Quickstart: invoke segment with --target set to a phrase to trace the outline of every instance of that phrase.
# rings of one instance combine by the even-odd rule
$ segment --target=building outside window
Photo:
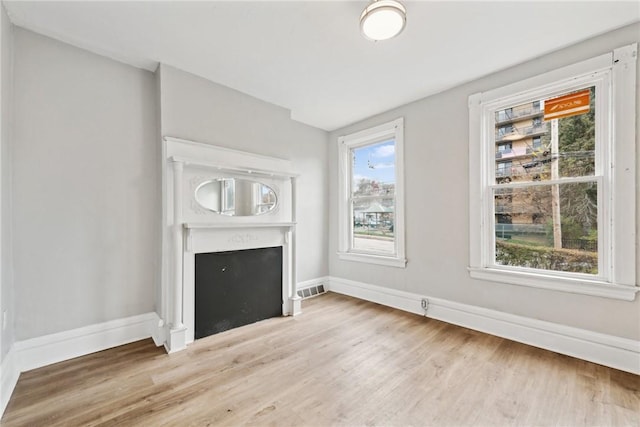
[[[499,117],[498,115],[497,121],[500,122],[511,120],[513,116],[513,110],[511,109],[506,109],[499,112]]]
[[[536,113],[540,111],[540,101],[534,101],[533,104],[533,108]]]
[[[532,123],[534,127],[538,127],[542,125],[542,117],[538,116],[532,119]],[[538,103],[541,103],[543,101],[538,101]]]
[[[499,224],[506,213],[509,217],[510,233],[505,234],[503,227],[496,226],[495,253],[495,264],[522,267],[537,267],[560,271],[594,274],[598,274],[598,206],[597,181],[594,175],[596,154],[596,93],[595,86],[580,88],[551,99],[567,99],[573,96],[586,96],[585,107],[582,111],[566,117],[546,121],[547,126],[540,130],[544,135],[533,137],[523,135],[512,143],[519,147],[520,156],[510,164],[509,183],[519,183],[520,187],[504,186],[494,188],[495,223]],[[526,125],[543,126],[544,108],[533,117],[521,120]],[[496,160],[496,184],[502,184],[504,164]],[[564,258],[560,262],[550,261],[546,263],[537,259],[542,253]],[[542,152],[534,151],[536,144],[546,147]],[[547,99],[534,101],[543,108]],[[496,145],[497,153],[502,149],[503,143]],[[547,184],[562,179],[563,184]],[[547,248],[554,248],[556,252],[544,252]],[[504,204],[505,196],[509,197],[509,204]]]
[[[537,150],[542,147],[542,140],[541,136],[537,136],[532,138],[531,148],[534,150]]]
[[[512,163],[511,161],[507,161],[505,162],[498,162],[496,165],[496,177],[498,178],[507,177],[511,177]]]
[[[511,124],[507,124],[509,125],[505,125],[497,127],[496,131],[497,139],[501,139],[512,132],[513,132],[513,125]]]
[[[367,262],[393,266],[404,267],[406,261],[404,257],[403,170],[402,154],[403,150],[403,118],[389,123],[339,138],[341,174],[340,215],[340,258],[347,260]]]
[[[516,84],[470,97],[470,221],[471,243],[470,275],[475,278],[626,299],[630,299],[638,289],[635,285],[635,240],[632,231],[635,226],[635,198],[635,68],[635,44],[608,54]],[[507,132],[500,120],[505,111],[513,111],[512,132]],[[505,161],[504,139],[512,144],[509,160]],[[516,116],[515,111],[528,112]],[[485,195],[479,200],[474,194]]]
[[[502,143],[497,146],[498,153],[501,153],[510,152],[512,148],[512,143]]]

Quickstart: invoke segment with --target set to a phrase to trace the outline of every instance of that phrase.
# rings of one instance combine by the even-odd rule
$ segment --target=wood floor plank
[[[640,377],[573,358],[348,297],[331,293],[304,301],[302,316],[270,319],[198,340],[185,351],[169,355],[146,340],[23,373],[0,423],[4,426],[324,426],[344,425],[425,426],[640,426]]]

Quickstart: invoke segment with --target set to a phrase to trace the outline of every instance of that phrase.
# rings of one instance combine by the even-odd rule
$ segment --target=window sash
[[[607,227],[603,225],[604,211],[602,206],[604,202],[603,197],[604,179],[600,177],[587,176],[583,177],[571,178],[549,181],[541,181],[521,183],[513,183],[506,185],[488,185],[490,196],[486,208],[488,218],[495,218],[495,204],[494,200],[495,190],[531,188],[532,187],[551,187],[555,185],[582,183],[595,183],[597,187],[597,200],[598,246],[597,250],[598,268],[598,274],[591,274],[540,269],[517,266],[502,265],[496,262],[496,225],[495,220],[489,222],[486,231],[485,240],[487,244],[485,248],[487,255],[487,267],[497,270],[517,271],[563,277],[569,277],[573,276],[587,278],[594,280],[606,281],[610,279],[608,274],[609,270],[609,238],[610,234],[604,231]]]
[[[391,252],[368,250],[360,248],[355,248],[354,240],[356,236],[354,228],[354,221],[355,215],[354,206],[357,201],[368,200],[393,200],[394,212],[394,230],[398,227],[396,227],[395,212],[396,200],[395,196],[352,196],[349,200],[349,220],[350,224],[349,237],[349,252],[375,255],[390,256],[396,257],[398,254],[398,247],[396,234],[394,232],[393,245],[393,251]]]
[[[354,253],[396,257],[398,253],[397,248],[397,239],[395,235],[393,240],[394,248],[392,252],[371,250],[367,250],[360,248],[356,248],[354,242],[355,237],[354,224],[355,213],[354,208],[355,201],[369,201],[389,199],[393,199],[394,213],[394,220],[396,209],[396,191],[391,195],[354,195],[353,168],[353,163],[350,161],[349,170],[349,174],[348,203],[349,207],[348,212],[349,231],[348,242],[348,252]],[[374,145],[386,140],[392,139],[388,137],[384,137],[369,142],[360,144],[356,147],[351,146],[349,149],[349,158],[352,159],[354,149]],[[395,181],[398,182],[398,174],[397,161],[394,160],[394,169]],[[394,146],[396,142],[394,138]]]
[[[514,96],[506,96],[494,101],[488,102],[481,106],[484,132],[482,147],[484,162],[485,177],[483,181],[484,195],[482,202],[484,214],[485,231],[482,236],[482,267],[507,271],[517,271],[561,277],[585,277],[610,282],[612,278],[611,263],[612,256],[609,246],[611,231],[606,222],[607,213],[611,210],[610,199],[610,169],[603,165],[610,165],[608,149],[611,145],[611,134],[610,127],[612,110],[610,89],[611,69],[605,69],[526,91]],[[598,275],[593,275],[502,265],[496,264],[495,241],[495,210],[493,194],[495,188],[524,188],[545,185],[568,184],[566,183],[597,182],[598,190]],[[496,112],[518,105],[535,102],[540,99],[548,99],[595,85],[596,96],[595,103],[595,170],[593,175],[566,177],[555,180],[497,183],[498,165],[495,160],[496,144],[495,135],[496,124],[495,120]]]
[[[341,260],[366,262],[381,265],[404,268],[406,264],[404,242],[404,204],[403,131],[404,119],[400,118],[391,122],[338,138],[340,162],[339,187],[339,236],[338,255]],[[395,189],[394,194],[386,195],[375,195],[353,196],[353,163],[351,150],[393,139],[395,144]],[[354,249],[353,240],[353,204],[355,200],[364,200],[367,199],[393,199],[394,207],[394,252],[366,251],[359,249]]]
[[[599,56],[482,93],[472,94],[469,98],[469,159],[479,159],[469,162],[469,238],[470,250],[469,273],[475,279],[632,301],[640,290],[636,282],[636,239],[633,232],[636,220],[636,130],[635,126],[636,108],[636,84],[637,42]],[[534,98],[542,99],[569,90],[568,83],[575,82],[576,89],[603,74],[609,74],[608,81],[598,92],[609,96],[609,114],[599,114],[604,126],[596,125],[607,132],[609,145],[600,151],[602,158],[596,160],[595,178],[605,180],[598,190],[599,209],[603,214],[600,224],[604,225],[609,233],[606,241],[598,239],[609,252],[608,256],[607,279],[603,280],[574,273],[567,277],[561,274],[550,274],[545,270],[519,271],[497,270],[487,262],[487,227],[496,220],[489,216],[486,199],[494,190],[488,186],[495,183],[493,167],[487,166],[496,160],[494,154],[485,147],[495,136],[495,111],[530,101]]]

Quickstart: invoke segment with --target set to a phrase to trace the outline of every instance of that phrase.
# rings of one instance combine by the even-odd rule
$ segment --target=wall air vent
[[[313,285],[311,286],[297,291],[298,294],[303,300],[309,298],[322,294],[326,292],[325,288],[323,284],[319,284],[317,285]]]

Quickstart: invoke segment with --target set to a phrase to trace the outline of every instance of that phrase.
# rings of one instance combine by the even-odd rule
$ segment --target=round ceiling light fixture
[[[401,33],[406,24],[406,9],[402,4],[394,0],[375,0],[365,8],[360,17],[360,25],[362,33],[367,38],[376,41],[389,39],[394,37]]]

